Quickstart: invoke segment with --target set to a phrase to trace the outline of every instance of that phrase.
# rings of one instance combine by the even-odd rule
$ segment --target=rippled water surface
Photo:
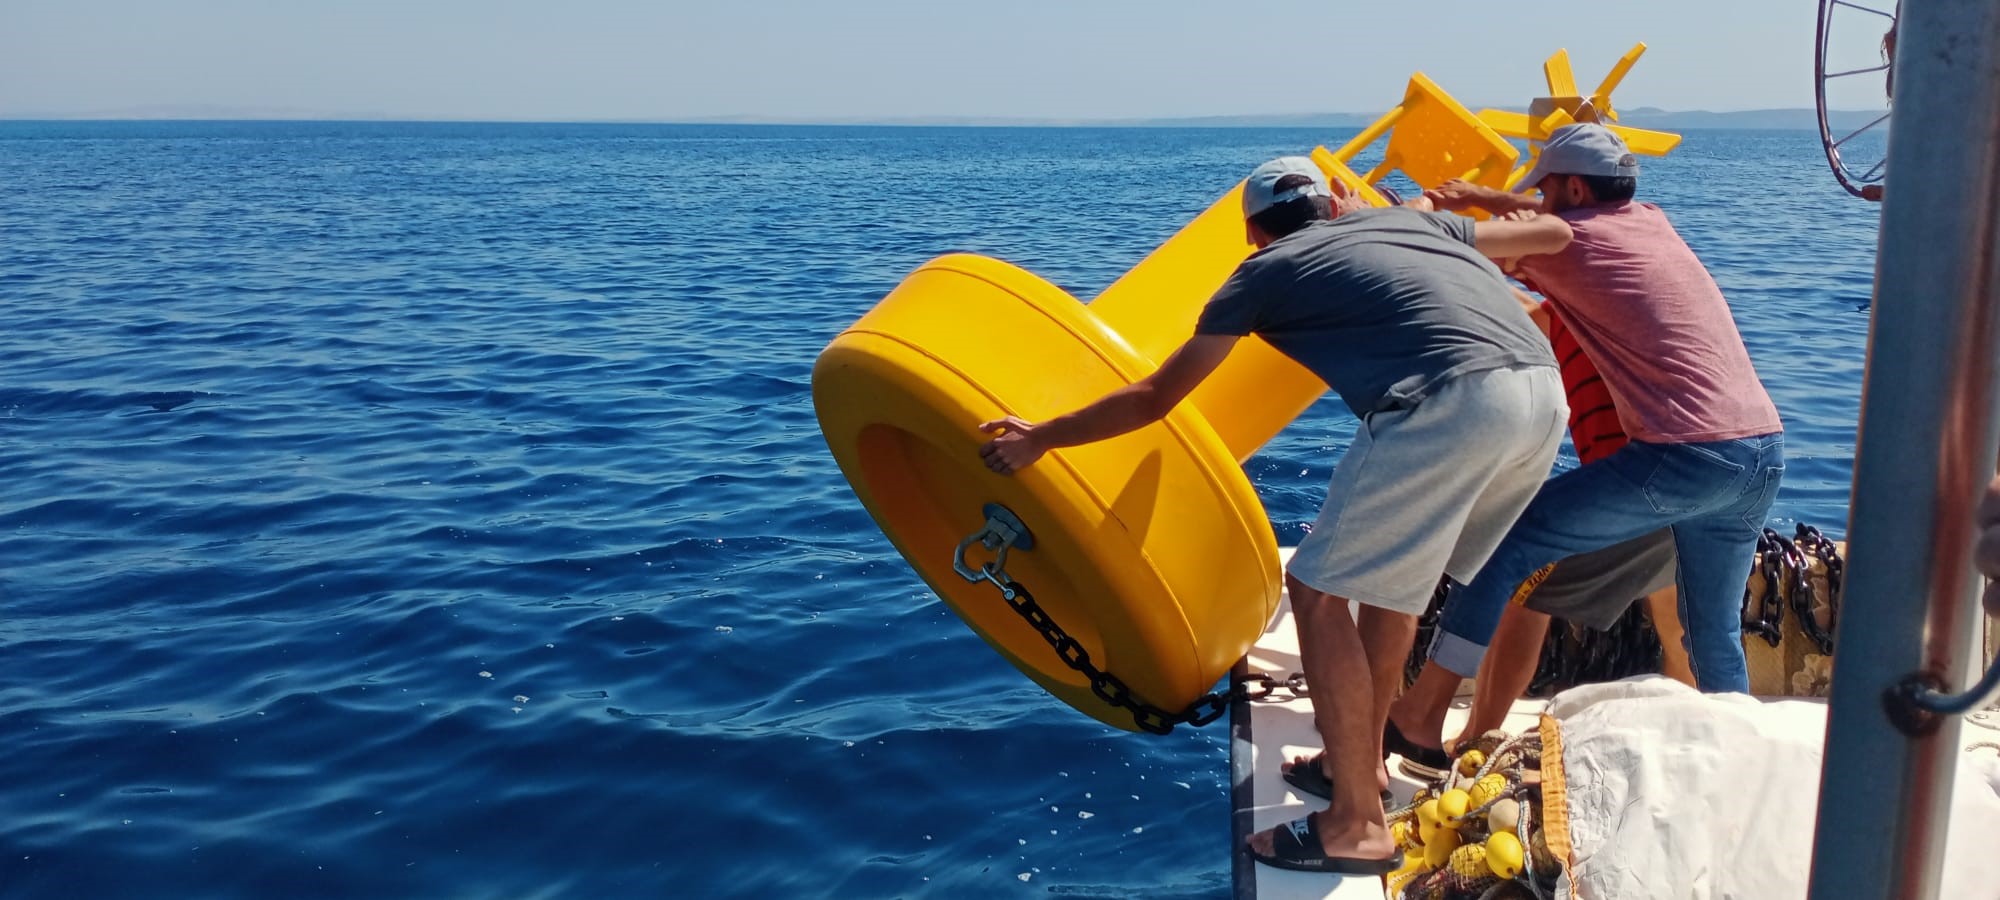
[[[1228,891],[1226,741],[1219,727],[1155,738],[1112,730],[1068,710],[1019,675],[930,595],[858,505],[820,439],[807,392],[814,354],[921,262],[949,250],[1004,257],[1089,298],[1265,157],[1346,137],[1309,130],[1043,130],[228,123],[0,123],[0,779],[0,896],[1214,896]],[[1791,467],[1776,515],[1839,531],[1845,517],[1875,238],[1874,211],[1834,188],[1810,132],[1704,132],[1647,169],[1641,192],[1665,206],[1728,293],[1759,369],[1787,420]],[[1282,543],[1296,542],[1354,425],[1326,399],[1249,465]]]

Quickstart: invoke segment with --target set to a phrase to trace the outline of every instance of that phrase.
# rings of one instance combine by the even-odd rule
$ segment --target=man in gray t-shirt
[[[1329,221],[1316,221],[1269,244],[1246,260],[1212,298],[1199,318],[1195,333],[1242,336],[1255,333],[1326,381],[1357,415],[1413,406],[1436,386],[1458,376],[1496,367],[1556,365],[1547,340],[1525,314],[1501,272],[1475,248],[1475,222],[1463,216],[1398,208],[1356,210]]]
[[[1401,865],[1378,792],[1387,785],[1380,738],[1422,612],[1441,573],[1466,581],[1474,574],[1545,478],[1567,425],[1563,391],[1551,351],[1488,259],[1560,251],[1570,240],[1569,226],[1558,218],[1478,222],[1411,209],[1370,210],[1356,198],[1336,193],[1314,162],[1290,156],[1257,167],[1243,187],[1247,235],[1259,248],[1212,298],[1193,335],[1153,373],[1084,407],[1039,424],[1012,417],[982,424],[982,432],[1002,432],[980,449],[988,468],[1010,474],[1051,450],[1111,438],[1160,420],[1221,363],[1242,336],[1256,334],[1327,381],[1363,420],[1363,428],[1337,465],[1319,518],[1288,563],[1286,578],[1317,724],[1327,751],[1287,767],[1287,782],[1331,801],[1327,810],[1250,837],[1250,853],[1272,866],[1311,871],[1381,875]],[[1358,618],[1348,614],[1349,600],[1362,604]]]

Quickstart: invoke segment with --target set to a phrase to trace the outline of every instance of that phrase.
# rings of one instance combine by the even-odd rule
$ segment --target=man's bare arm
[[[1005,474],[1027,466],[1049,450],[1090,443],[1130,432],[1165,417],[1225,359],[1240,337],[1229,335],[1197,335],[1182,345],[1155,372],[1080,409],[1039,424],[1011,416],[980,424],[981,432],[1003,432],[982,446],[980,453],[989,469]]]
[[[1529,317],[1546,337],[1550,333],[1549,310],[1544,304],[1522,290],[1510,287],[1515,297]]]
[[[1495,215],[1501,215],[1522,210],[1538,210],[1542,204],[1539,198],[1478,185],[1459,179],[1453,179],[1424,192],[1424,196],[1430,199],[1436,208],[1443,211],[1461,212],[1467,209],[1480,209]]]
[[[1557,253],[1566,248],[1573,238],[1573,231],[1566,221],[1554,215],[1538,215],[1528,211],[1518,211],[1505,218],[1497,218],[1474,223],[1475,246],[1484,255],[1493,259],[1509,259],[1527,256]]]

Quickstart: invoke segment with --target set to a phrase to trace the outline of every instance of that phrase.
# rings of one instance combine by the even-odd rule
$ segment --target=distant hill
[[[1186,128],[1230,128],[1247,127],[1270,128],[1363,128],[1375,120],[1380,113],[1302,113],[1281,115],[1239,115],[1137,119],[1107,119],[1073,123],[1091,127]]]
[[[1795,129],[1818,130],[1817,112],[1812,109],[1774,109],[1720,112],[1700,111],[1670,111],[1647,107],[1620,111],[1620,123],[1636,127],[1665,130],[1720,129]],[[1829,126],[1842,134],[1858,129],[1883,115],[1882,111],[1835,110],[1829,113]]]
[[[787,118],[754,116],[721,116],[682,118],[638,117],[594,122],[700,124],[925,126],[936,127],[1285,128],[1360,129],[1375,120],[1376,113],[1323,112],[1154,118],[1052,118],[953,116]],[[268,107],[262,108],[189,105],[74,112],[0,110],[0,120],[74,120],[78,119],[153,120],[205,119],[210,120],[463,121],[449,117],[407,117],[376,112],[326,111]],[[1798,108],[1716,112],[1706,111],[1669,111],[1647,106],[1621,111],[1621,124],[1663,130],[1738,129],[1817,130],[1816,111]],[[1856,130],[1882,114],[1869,111],[1834,111],[1831,126],[1840,133]]]
[[[1372,116],[1360,114],[1323,113],[1247,115],[1164,118],[1077,118],[926,115],[889,117],[830,117],[796,118],[760,116],[717,116],[665,119],[642,119],[620,120],[635,123],[722,125],[1018,128],[1229,128],[1244,127],[1267,128],[1302,127],[1329,128],[1360,128],[1372,121]]]
[[[1360,129],[1374,121],[1378,113],[1323,113],[1259,114],[1189,117],[1064,119],[1054,118],[947,116],[821,119],[807,121],[754,117],[734,117],[700,120],[712,124],[786,124],[961,127],[1259,128]],[[1649,107],[1620,110],[1620,123],[1637,127],[1671,131],[1712,129],[1818,130],[1816,110],[1799,108],[1717,112],[1705,111],[1672,111]],[[1832,128],[1843,133],[1859,128],[1882,114],[1868,111],[1834,111],[1829,118]]]
[[[0,110],[0,120],[199,120],[222,121],[371,121],[397,118],[378,112],[343,111],[282,107],[231,106],[215,104],[180,104],[62,111],[36,110]]]
[[[1801,108],[1717,112],[1705,111],[1672,111],[1649,107],[1620,110],[1620,123],[1635,127],[1664,130],[1733,129],[1818,130],[1817,111]],[[1257,115],[1111,120],[1068,123],[1100,127],[1281,127],[1362,128],[1374,121],[1376,114],[1350,113],[1313,113],[1288,115]],[[1881,112],[1835,110],[1828,116],[1831,127],[1842,133],[1860,128],[1880,116]]]

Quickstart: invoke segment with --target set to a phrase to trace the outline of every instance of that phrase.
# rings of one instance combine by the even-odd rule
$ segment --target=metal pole
[[[2000,131],[2000,3],[1993,0],[1903,0],[1898,34],[1889,162],[1849,535],[1849,569],[1838,636],[1810,891],[1811,898],[1934,898],[1939,896],[1950,795],[1959,754],[1959,720],[1920,711],[1900,687],[1916,676],[1949,691],[1968,685],[1981,661],[1967,655],[1968,637],[1981,626],[1972,556],[1973,507],[2000,454],[2000,433],[1996,433],[1996,357],[2000,357]]]

